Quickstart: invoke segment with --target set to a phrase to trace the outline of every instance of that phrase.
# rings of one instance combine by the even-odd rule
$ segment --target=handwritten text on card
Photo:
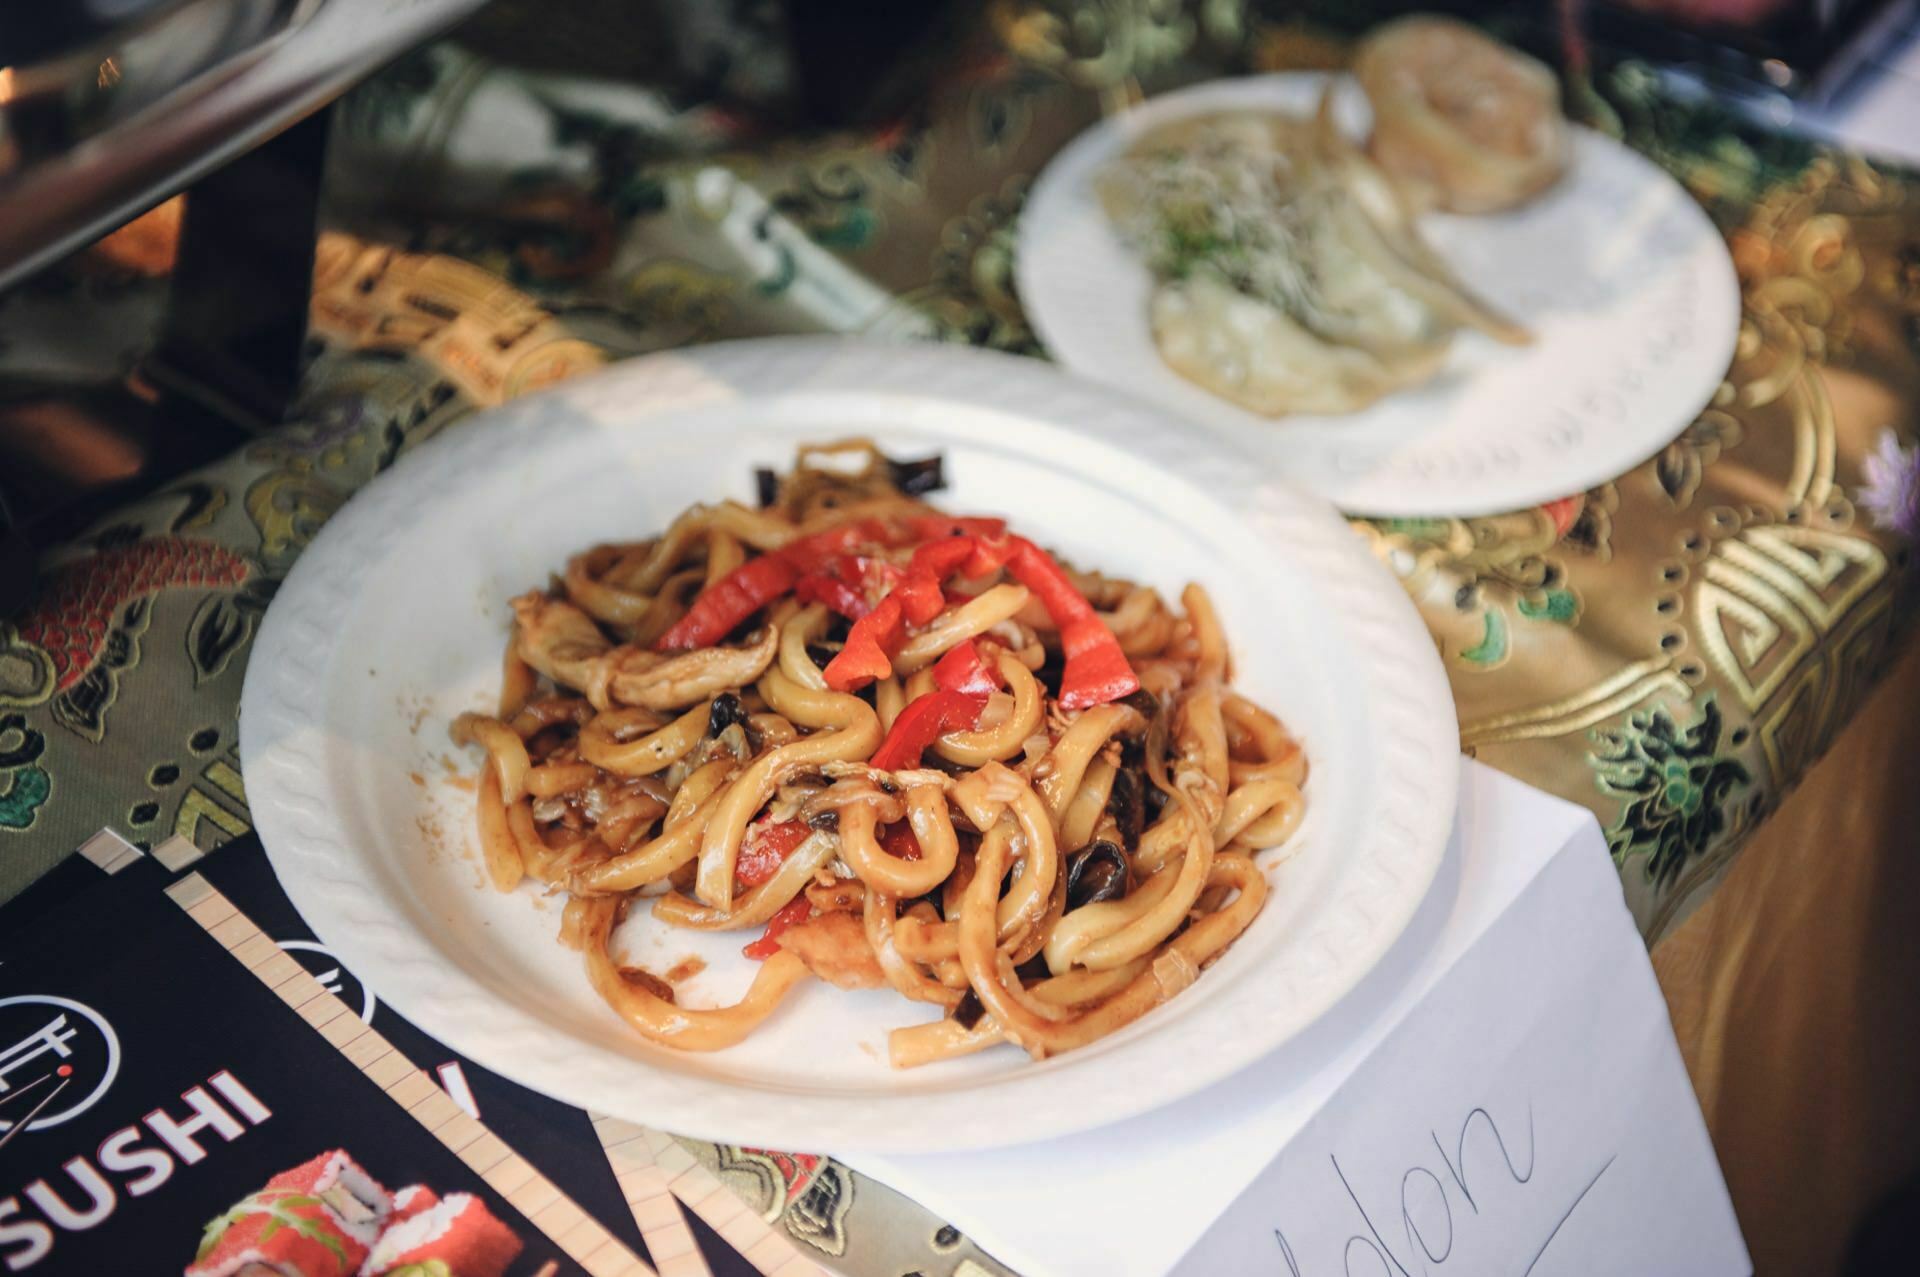
[[[1485,1107],[1473,1107],[1453,1129],[1428,1131],[1433,1154],[1405,1167],[1399,1174],[1397,1192],[1379,1196],[1357,1189],[1337,1152],[1329,1153],[1329,1172],[1350,1212],[1352,1229],[1339,1255],[1299,1257],[1283,1226],[1274,1228],[1273,1235],[1288,1277],[1314,1277],[1335,1272],[1351,1277],[1414,1277],[1440,1270],[1465,1252],[1475,1231],[1499,1234],[1500,1250],[1512,1253],[1515,1235],[1530,1230],[1539,1237],[1522,1272],[1531,1275],[1547,1255],[1553,1241],[1614,1162],[1607,1156],[1571,1196],[1536,1183],[1540,1154],[1533,1108],[1528,1102],[1521,1122],[1502,1126]]]

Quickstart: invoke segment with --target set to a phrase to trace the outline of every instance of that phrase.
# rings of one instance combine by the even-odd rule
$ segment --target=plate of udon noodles
[[[407,454],[334,516],[289,574],[263,627],[243,691],[242,752],[255,821],[293,902],[346,965],[422,1028],[509,1077],[592,1110],[708,1138],[790,1147],[929,1151],[1028,1141],[1112,1121],[1180,1097],[1251,1063],[1327,1011],[1394,941],[1429,888],[1449,834],[1459,760],[1451,699],[1432,645],[1400,588],[1321,501],[1269,480],[1227,449],[1195,449],[1175,424],[1028,360],[958,349],[783,338],[651,357],[498,409]]]

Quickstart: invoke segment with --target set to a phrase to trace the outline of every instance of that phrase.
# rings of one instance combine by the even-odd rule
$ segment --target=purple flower
[[[1863,459],[1863,485],[1859,493],[1859,504],[1871,512],[1876,527],[1896,531],[1911,539],[1920,536],[1920,447],[1903,449],[1896,431],[1884,427],[1877,439],[1876,449]]]

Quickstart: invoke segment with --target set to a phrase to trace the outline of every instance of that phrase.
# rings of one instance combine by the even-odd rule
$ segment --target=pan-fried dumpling
[[[1387,276],[1453,325],[1474,328],[1507,345],[1529,345],[1532,334],[1474,294],[1446,265],[1418,233],[1413,209],[1401,188],[1344,134],[1333,118],[1331,92],[1323,95],[1314,123],[1316,154],[1332,175],[1338,190],[1358,206],[1359,215],[1344,219],[1349,232],[1368,241],[1367,256]]]
[[[1482,213],[1514,207],[1538,195],[1558,179],[1566,165],[1570,142],[1554,74],[1540,63],[1456,20],[1416,14],[1381,26],[1362,43],[1352,69],[1372,105],[1374,119],[1370,151],[1376,161],[1423,206],[1436,206],[1460,213]]]
[[[1433,376],[1459,327],[1477,327],[1503,341],[1525,341],[1527,335],[1461,287],[1426,247],[1387,178],[1332,124],[1330,100],[1324,98],[1316,120],[1241,112],[1192,117],[1149,132],[1098,178],[1098,192],[1122,239],[1143,256],[1159,283],[1149,314],[1157,346],[1175,371],[1216,393],[1262,414],[1353,412],[1389,392]]]
[[[1158,287],[1149,306],[1154,341],[1169,367],[1192,383],[1256,413],[1273,416],[1291,413],[1337,414],[1357,411],[1395,390],[1424,381],[1436,373],[1446,353],[1446,342],[1402,349],[1390,360],[1360,347],[1325,341],[1280,309],[1258,302],[1212,276],[1200,274]]]

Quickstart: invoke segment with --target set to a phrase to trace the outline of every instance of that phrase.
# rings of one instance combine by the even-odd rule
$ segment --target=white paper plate
[[[283,585],[254,648],[243,695],[242,754],[253,815],[280,879],[305,918],[356,974],[419,1026],[503,1074],[576,1104],[678,1132],[776,1147],[931,1151],[1019,1142],[1110,1122],[1188,1093],[1260,1056],[1327,1009],[1391,944],[1423,895],[1444,850],[1458,768],[1454,707],[1432,644],[1399,587],[1330,510],[1219,450],[1203,454],[1158,415],[1131,408],[1038,362],[956,348],[781,339],[654,356],[499,409],[408,456],[335,515]],[[693,501],[753,497],[752,466],[790,464],[795,443],[869,432],[896,455],[946,454],[952,510],[1001,513],[1076,561],[1177,590],[1191,576],[1212,588],[1234,646],[1239,685],[1298,730],[1311,757],[1310,815],[1291,852],[1269,867],[1275,895],[1240,942],[1170,1005],[1091,1048],[1037,1064],[1010,1048],[904,1073],[884,1065],[886,1030],[932,1015],[889,991],[849,993],[810,981],[746,1043],[713,1055],[678,1053],[640,1040],[590,991],[579,957],[557,945],[558,903],[482,889],[470,793],[448,781],[446,723],[494,699],[511,595],[542,582],[570,553],[598,540],[651,535]],[[708,936],[661,927],[635,911],[633,956],[659,971],[692,953],[708,961],[688,1004],[734,1001],[751,974],[738,949],[751,933]]]
[[[1660,450],[1706,405],[1730,364],[1741,310],[1737,279],[1724,242],[1702,210],[1668,175],[1630,150],[1591,130],[1575,127],[1571,169],[1551,191],[1515,212],[1483,216],[1431,215],[1421,222],[1428,239],[1465,281],[1536,335],[1529,348],[1504,347],[1477,333],[1462,333],[1439,377],[1351,415],[1265,418],[1210,394],[1167,368],[1153,344],[1147,317],[1152,280],[1145,267],[1114,235],[1091,187],[1095,174],[1145,130],[1172,120],[1228,108],[1310,114],[1325,80],[1318,73],[1286,73],[1203,85],[1169,94],[1091,128],[1062,151],[1039,177],[1020,221],[1016,266],[1019,295],[1035,330],[1058,361],[1093,380],[1129,390],[1251,448],[1272,469],[1354,513],[1403,516],[1501,513],[1573,494],[1617,476]],[[1356,138],[1368,131],[1369,109],[1359,86],[1343,76],[1338,116]]]

